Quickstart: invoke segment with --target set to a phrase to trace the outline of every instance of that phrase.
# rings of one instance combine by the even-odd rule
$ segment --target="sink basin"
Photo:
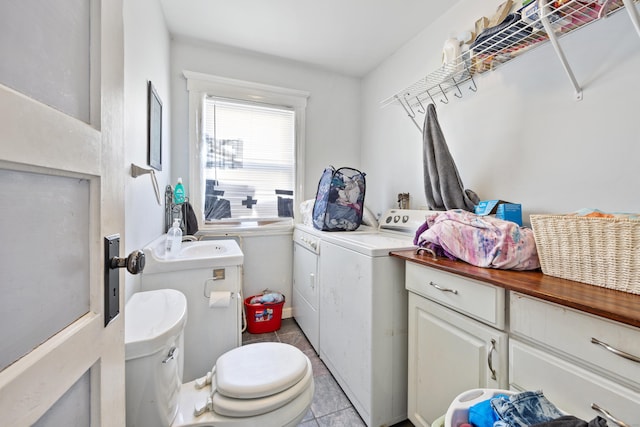
[[[143,249],[146,258],[146,262],[143,274],[161,273],[175,271],[239,265],[243,264],[243,253],[235,240],[217,240],[191,241],[183,242],[180,253],[175,258],[167,258],[165,255],[165,244],[166,236],[163,235],[158,238],[149,244]]]

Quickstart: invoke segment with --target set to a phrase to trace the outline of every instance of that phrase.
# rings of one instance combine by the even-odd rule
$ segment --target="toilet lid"
[[[216,387],[217,392],[229,398],[242,399],[253,399],[273,395],[289,388],[298,383],[306,375],[308,368],[308,358],[298,349],[292,345],[281,343],[266,342],[250,344],[236,348],[220,356],[216,363]]]
[[[212,397],[212,408],[214,412],[220,415],[237,418],[244,417],[252,417],[267,413],[272,412],[288,404],[303,394],[309,387],[313,387],[313,373],[310,360],[305,355],[306,363],[306,372],[302,379],[291,387],[281,392],[260,398],[246,399],[231,398],[215,392]]]

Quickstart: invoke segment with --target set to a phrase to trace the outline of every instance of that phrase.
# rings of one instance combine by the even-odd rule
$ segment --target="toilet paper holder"
[[[203,297],[209,300],[211,292],[216,291],[214,286],[216,281],[224,279],[225,275],[225,269],[215,269],[213,277],[208,278],[204,281],[203,292]],[[230,293],[231,299],[234,299],[239,292],[229,291]]]

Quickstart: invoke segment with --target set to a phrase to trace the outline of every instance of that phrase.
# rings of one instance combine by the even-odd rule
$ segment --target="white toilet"
[[[221,355],[207,376],[182,385],[183,351],[183,333],[187,317],[186,297],[180,292],[169,288],[133,294],[125,308],[126,400],[127,427],[134,427],[241,426],[281,427],[298,425],[307,412],[313,399],[314,385],[311,361],[299,349],[284,343],[257,343],[238,347]]]

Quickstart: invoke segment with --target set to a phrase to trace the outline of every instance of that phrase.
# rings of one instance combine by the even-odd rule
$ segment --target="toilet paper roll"
[[[231,291],[211,291],[209,297],[209,307],[212,308],[228,307],[230,303],[231,297]]]

